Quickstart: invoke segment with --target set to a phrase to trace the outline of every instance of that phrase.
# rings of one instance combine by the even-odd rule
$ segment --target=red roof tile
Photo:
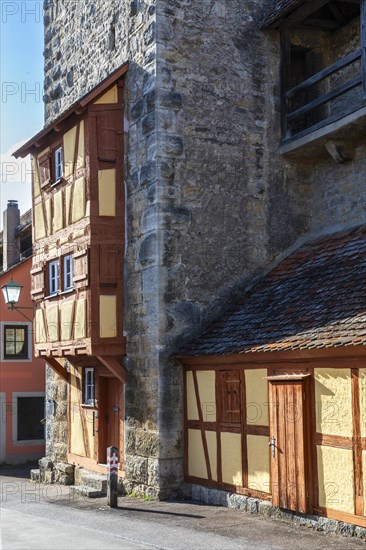
[[[282,261],[249,292],[245,295],[239,305],[206,330],[201,336],[183,347],[176,355],[183,356],[213,355],[303,349],[357,345],[366,345],[366,225],[354,229],[329,235],[310,241]]]

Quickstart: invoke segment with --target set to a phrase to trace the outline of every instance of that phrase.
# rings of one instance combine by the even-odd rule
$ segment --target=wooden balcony
[[[343,141],[349,144],[365,139],[366,133],[366,0],[354,0],[350,2],[342,0],[315,0],[311,2],[305,2],[298,8],[283,14],[269,25],[279,30],[281,39],[281,117],[282,135],[280,152],[295,157],[312,157],[325,154],[330,140],[336,143]]]

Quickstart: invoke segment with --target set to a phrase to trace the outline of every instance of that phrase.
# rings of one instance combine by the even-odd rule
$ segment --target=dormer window
[[[63,149],[62,147],[58,147],[55,151],[54,156],[54,164],[55,182],[58,182],[63,176]]]

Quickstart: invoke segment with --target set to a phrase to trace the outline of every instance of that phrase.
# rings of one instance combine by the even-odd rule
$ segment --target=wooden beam
[[[360,410],[360,400],[359,377],[359,370],[354,368],[351,369],[352,383],[352,410],[353,432],[353,451],[354,473],[355,508],[356,515],[363,515],[364,509],[364,494],[363,479],[362,448],[361,433]]]
[[[360,11],[360,31],[361,53],[361,74],[363,82],[363,98],[366,99],[366,0],[361,0]]]
[[[281,26],[283,28],[292,26],[302,21],[313,13],[314,13],[330,1],[328,0],[314,0],[307,3],[294,12],[288,17],[284,21]]]
[[[346,20],[343,14],[334,0],[330,0],[329,5],[328,3],[329,8],[333,15],[336,19],[340,25],[342,25],[346,24]]]
[[[68,382],[68,373],[66,369],[54,358],[50,357],[45,357],[47,363],[53,370],[55,372],[62,378],[67,382]]]
[[[117,378],[124,384],[127,382],[127,374],[125,369],[115,357],[111,356],[98,356],[97,359]]]
[[[281,59],[280,66],[281,88],[281,124],[282,140],[290,138],[291,134],[286,115],[288,110],[288,100],[287,91],[291,76],[291,50],[290,37],[288,29],[283,29],[280,34],[281,42]]]

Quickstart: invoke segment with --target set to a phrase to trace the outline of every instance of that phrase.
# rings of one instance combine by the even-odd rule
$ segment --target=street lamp
[[[7,304],[9,310],[14,310],[18,311],[21,315],[27,319],[27,320],[32,322],[32,319],[30,319],[20,310],[33,310],[33,307],[17,307],[23,286],[15,282],[11,279],[10,281],[1,287],[3,293],[5,304]]]

